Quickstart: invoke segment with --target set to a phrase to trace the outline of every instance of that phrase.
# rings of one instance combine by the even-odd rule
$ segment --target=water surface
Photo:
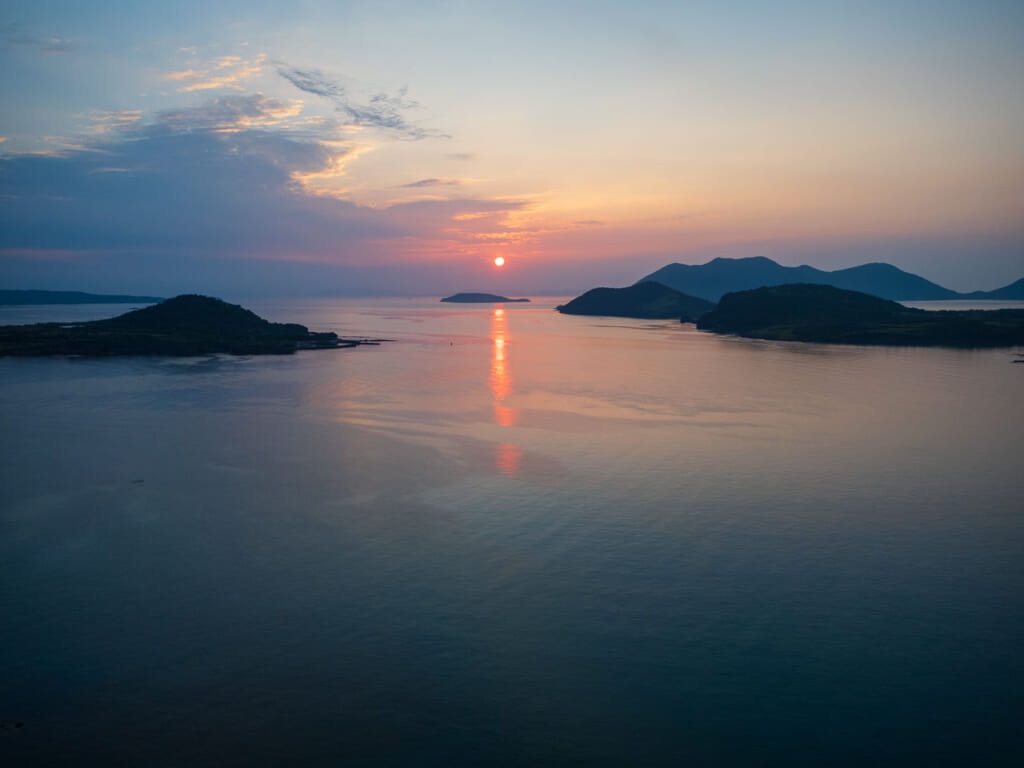
[[[378,347],[261,357],[0,360],[0,597],[3,616],[0,719],[25,725],[0,731],[0,750],[17,764],[188,765],[710,765],[1017,764],[1024,756],[1020,692],[1024,630],[1020,457],[1024,455],[1023,370],[1016,352],[826,346],[717,337],[677,323],[559,316],[552,300],[493,307],[452,307],[429,300],[264,301],[250,306],[270,319],[396,340]]]

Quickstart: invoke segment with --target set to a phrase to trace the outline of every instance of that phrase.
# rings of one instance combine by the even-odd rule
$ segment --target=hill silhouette
[[[712,303],[696,297],[687,295],[657,282],[650,281],[623,288],[595,288],[556,308],[563,314],[610,316],[653,319],[680,318],[685,322],[694,320],[713,308]]]
[[[994,300],[1024,300],[1024,278],[1021,279],[1001,288],[990,291],[977,291],[966,294],[961,294],[961,298],[971,299]]]
[[[152,306],[132,311],[111,319],[68,324],[54,323],[0,327],[0,355],[37,355],[70,354],[99,356],[122,355],[194,355],[216,353],[247,354],[290,354],[299,349],[355,346],[358,342],[339,340],[335,333],[312,333],[304,325],[269,322],[247,309],[213,298],[196,295],[182,295]]]
[[[993,347],[1024,344],[1024,310],[992,310],[930,311],[906,307],[896,302],[827,285],[791,284],[736,292],[724,295],[715,310],[703,316],[697,323],[699,329],[754,338],[832,343],[916,346]]]
[[[797,267],[785,267],[764,256],[738,259],[718,258],[702,265],[669,264],[638,281],[657,281],[684,293],[716,302],[726,293],[768,286],[799,283],[832,285],[839,288],[854,290],[897,301],[918,301],[952,299],[960,298],[960,294],[888,264],[875,263],[829,272],[805,265]]]

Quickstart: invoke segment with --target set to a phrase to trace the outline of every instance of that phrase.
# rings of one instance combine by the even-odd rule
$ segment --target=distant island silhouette
[[[718,258],[701,265],[669,264],[642,278],[637,282],[656,281],[689,295],[716,302],[727,293],[775,285],[794,284],[822,284],[861,292],[896,301],[924,301],[962,299],[985,300],[1024,300],[1024,278],[1000,289],[962,294],[885,263],[872,263],[834,271],[823,271],[810,266],[785,267],[766,257],[737,258]]]
[[[0,305],[35,305],[68,304],[136,303],[143,303],[150,304],[165,301],[161,297],[126,295],[113,295],[95,294],[77,291],[21,290],[0,290]]]
[[[649,281],[622,288],[599,287],[588,291],[556,309],[563,314],[624,317],[650,319],[682,318],[683,322],[693,321],[713,308],[713,303],[697,297],[687,295],[657,282]]]
[[[440,302],[457,303],[512,303],[529,302],[529,298],[510,298],[498,295],[487,293],[458,293],[441,299]]]
[[[698,320],[697,327],[704,330],[753,338],[843,344],[918,346],[942,346],[972,348],[1024,345],[1024,310],[980,310],[934,311],[910,308],[898,303],[867,294],[826,285],[788,284],[730,293],[723,296],[717,307]]]
[[[269,322],[243,307],[201,295],[181,295],[146,308],[135,310],[111,319],[85,322],[0,326],[0,356],[82,355],[87,356],[152,355],[184,356],[217,353],[244,354],[290,354],[300,349],[326,349],[358,346],[366,341],[341,339],[333,332],[311,332],[301,324]]]

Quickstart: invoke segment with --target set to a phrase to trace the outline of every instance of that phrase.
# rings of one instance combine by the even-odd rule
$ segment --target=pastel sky
[[[884,260],[960,291],[997,288],[1024,274],[1024,2],[901,0],[737,2],[316,2],[64,2],[7,0],[0,21],[0,286],[169,294],[187,290],[226,295],[440,294],[462,290],[565,294],[600,285],[626,285],[668,262],[700,263],[717,256],[761,256],[828,269]]]

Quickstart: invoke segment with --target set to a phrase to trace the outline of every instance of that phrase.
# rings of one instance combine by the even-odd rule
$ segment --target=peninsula
[[[804,284],[788,284],[725,294],[715,309],[698,320],[697,327],[702,330],[753,338],[843,344],[914,346],[943,346],[967,348],[1004,347],[1024,344],[1024,310],[979,310],[933,311],[910,308],[896,302],[857,292],[826,285]]]
[[[529,302],[529,298],[510,298],[488,293],[457,293],[453,295],[442,299],[441,302],[456,303],[514,303]]]
[[[269,322],[243,307],[201,295],[182,295],[145,308],[132,311],[110,319],[85,322],[0,326],[0,356],[84,355],[88,356],[159,355],[184,356],[217,353],[242,354],[290,354],[299,349],[329,349],[357,346],[365,341],[340,339],[334,332],[311,332],[301,324]]]
[[[687,295],[657,282],[649,281],[622,288],[596,288],[588,291],[564,305],[555,308],[563,314],[628,317],[632,318],[655,319],[681,318],[683,322],[692,322],[714,308],[714,303],[696,297]]]

